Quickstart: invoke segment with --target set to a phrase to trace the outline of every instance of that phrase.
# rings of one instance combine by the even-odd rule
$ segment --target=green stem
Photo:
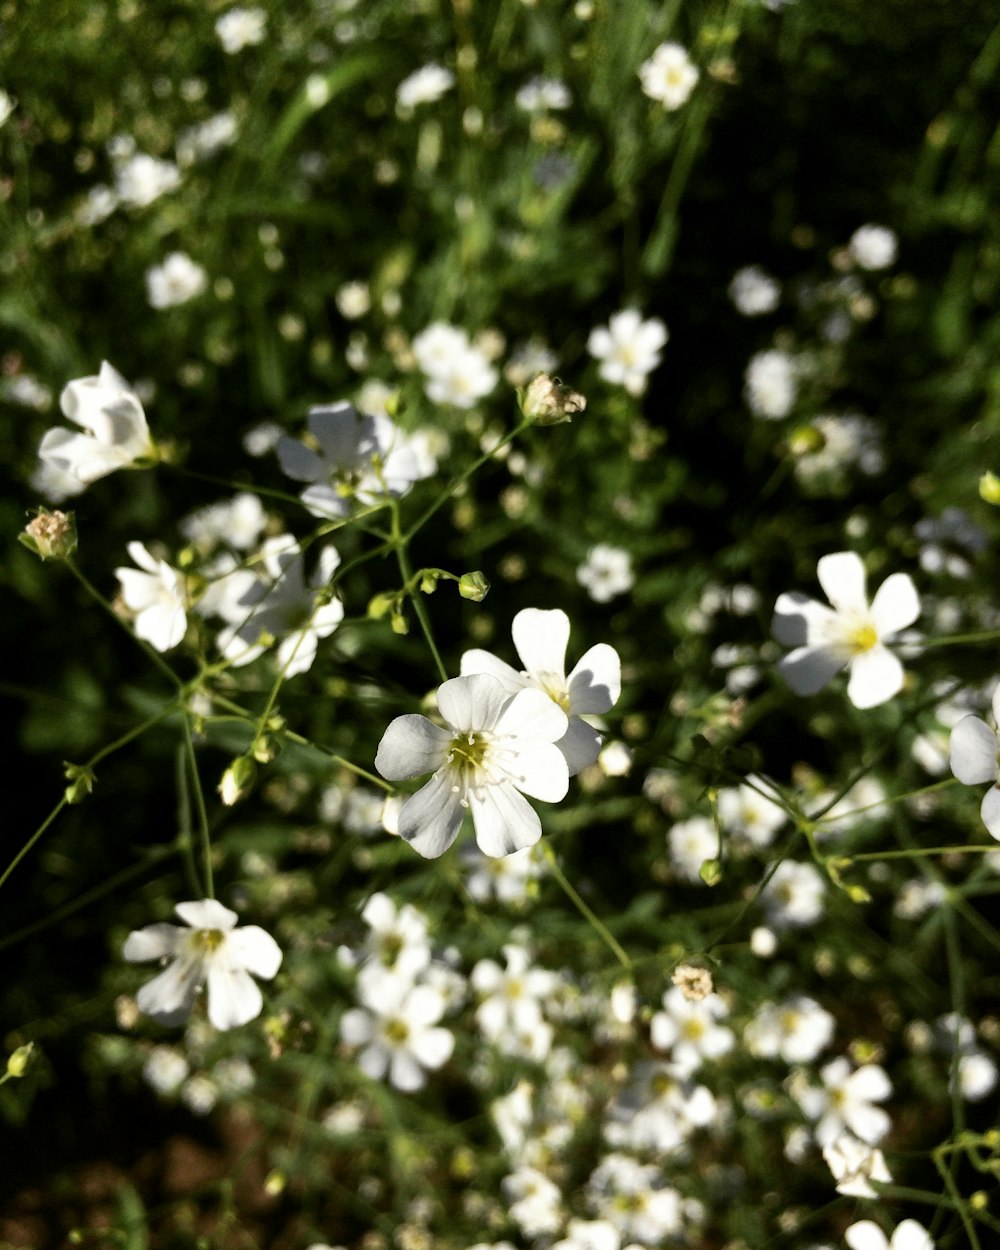
[[[566,877],[558,863],[557,857],[550,845],[546,843],[543,848],[544,853],[554,876],[567,896],[598,934],[613,953],[627,973],[631,974],[632,965],[628,955],[603,923],[582,898]]]
[[[434,639],[428,615],[420,591],[411,589],[409,593],[414,610],[442,682],[448,681],[448,673]],[[392,506],[392,527],[391,534],[404,586],[411,586],[414,577],[407,550],[408,538],[404,538],[400,530],[398,504]]]
[[[211,859],[211,840],[208,817],[194,747],[189,718],[185,713],[184,720],[184,735],[185,747],[198,816],[200,838],[202,846],[203,867],[207,898],[215,899],[213,871]]]

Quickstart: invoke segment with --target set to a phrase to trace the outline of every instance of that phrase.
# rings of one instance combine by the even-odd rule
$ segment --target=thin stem
[[[872,803],[856,808],[851,808],[850,812],[831,815],[816,816],[811,819],[816,824],[843,819],[845,815],[851,818],[872,810],[908,800],[912,798],[939,791],[957,784],[957,777],[948,777],[937,782],[901,794],[889,796]],[[829,812],[829,808],[824,808],[825,812]]]
[[[434,639],[429,618],[419,590],[410,589],[409,593],[414,610],[442,682],[448,680],[448,673]],[[392,507],[392,536],[404,587],[410,586],[413,580],[413,574],[407,551],[408,539],[403,537],[400,530],[398,505]]]
[[[562,871],[552,847],[547,842],[543,848],[547,860],[554,875],[564,892],[599,935],[621,964],[625,971],[631,974],[632,965],[628,955],[603,923],[596,915],[579,894]]]
[[[211,859],[211,840],[208,817],[194,747],[189,718],[185,713],[184,720],[184,733],[185,747],[198,815],[200,837],[202,845],[203,867],[207,898],[215,899],[213,871]]]

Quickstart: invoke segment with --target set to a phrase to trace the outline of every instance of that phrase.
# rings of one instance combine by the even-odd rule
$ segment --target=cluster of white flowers
[[[455,76],[452,71],[434,63],[429,63],[410,74],[398,85],[396,93],[397,108],[404,117],[419,105],[437,101],[454,85]]]
[[[481,348],[472,343],[463,329],[441,322],[434,322],[413,338],[412,349],[417,363],[426,380],[425,388],[428,396],[432,401],[464,409],[470,408],[492,391],[498,380],[498,374]]]
[[[737,311],[744,316],[753,317],[765,315],[775,310],[780,302],[781,292],[780,284],[760,266],[754,265],[741,268],[733,276],[728,289],[729,296]]]
[[[168,255],[162,263],[149,269],[146,274],[147,298],[152,308],[160,310],[180,305],[203,293],[207,286],[208,278],[206,270],[183,252],[175,252]]]
[[[793,357],[777,348],[754,354],[746,368],[744,393],[748,405],[753,415],[768,420],[779,420],[789,415],[796,402],[798,387],[796,363]]]
[[[247,47],[261,44],[266,36],[267,14],[263,8],[234,7],[223,14],[216,20],[215,27],[216,33],[225,52],[231,56]]]

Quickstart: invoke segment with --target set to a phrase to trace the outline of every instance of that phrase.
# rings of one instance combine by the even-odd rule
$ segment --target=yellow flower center
[[[474,732],[457,734],[453,737],[449,754],[449,759],[453,767],[465,773],[474,775],[483,765],[489,745],[489,740],[486,735]]]
[[[194,944],[207,954],[214,952],[222,945],[225,936],[222,930],[215,929],[199,930],[194,934]]]
[[[853,653],[860,654],[869,651],[877,645],[879,641],[878,633],[872,623],[865,623],[852,630],[848,638],[848,643]]]

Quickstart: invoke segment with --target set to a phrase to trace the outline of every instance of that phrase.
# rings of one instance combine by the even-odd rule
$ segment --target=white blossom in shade
[[[377,1080],[387,1077],[393,1087],[406,1092],[422,1088],[426,1082],[426,1070],[437,1070],[449,1060],[454,1047],[454,1035],[438,1024],[445,1010],[445,999],[438,990],[428,985],[414,985],[409,978],[373,963],[362,969],[358,981],[358,997],[363,1007],[347,1010],[341,1020],[341,1038],[348,1045],[361,1048],[357,1061],[365,1075]]]
[[[442,322],[434,322],[413,338],[412,349],[419,368],[425,376],[425,389],[429,398],[436,403],[448,404],[463,409],[468,409],[492,391],[498,380],[499,375],[482,349],[471,343],[465,330]]]
[[[398,109],[405,114],[421,104],[434,102],[441,98],[454,84],[455,76],[453,72],[437,64],[430,63],[411,73],[397,86],[396,101]]]
[[[311,515],[328,518],[348,517],[358,506],[364,507],[405,493],[415,481],[426,478],[436,470],[436,461],[427,451],[426,444],[406,435],[388,416],[359,414],[350,403],[342,402],[310,409],[306,425],[317,449],[284,435],[277,441],[277,451],[282,470],[291,478],[308,484],[300,496]]]
[[[345,319],[354,320],[363,317],[371,310],[371,295],[369,286],[366,282],[358,281],[353,281],[344,284],[338,288],[335,294],[335,300],[338,310]]]
[[[669,111],[676,110],[687,102],[699,78],[699,72],[682,45],[672,42],[667,42],[658,46],[649,59],[642,64],[638,71],[643,92],[651,98],[659,102]]]
[[[364,957],[372,963],[392,971],[402,980],[413,982],[428,968],[431,960],[431,951],[426,918],[410,903],[398,908],[387,894],[379,892],[369,898],[361,914],[370,929],[363,950]]]
[[[588,1180],[586,1190],[589,1204],[598,1216],[609,1221],[618,1229],[623,1241],[649,1245],[678,1234],[682,1231],[683,1210],[680,1195],[675,1189],[664,1186],[662,1170],[651,1164],[643,1164],[624,1154],[610,1153],[603,1158]]]
[[[797,995],[780,1002],[764,1002],[745,1027],[743,1040],[750,1053],[756,1057],[771,1058],[779,1057],[789,1064],[813,1062],[833,1038],[835,1023],[833,1016],[812,999],[803,995]]]
[[[511,943],[502,947],[506,962],[505,969],[493,960],[481,960],[473,967],[469,983],[481,1000],[475,1014],[477,1025],[486,1040],[497,1042],[506,1033],[529,1034],[543,1023],[542,1003],[558,989],[559,979],[554,972],[531,966],[531,957],[524,947]]]
[[[947,895],[947,889],[942,883],[921,878],[906,881],[898,888],[893,906],[893,914],[902,919],[912,921],[920,918],[945,902]]]
[[[174,163],[156,158],[144,153],[136,153],[116,166],[114,194],[118,202],[130,207],[140,208],[148,206],[163,195],[177,188],[181,181],[180,171]]]
[[[344,608],[339,599],[327,597],[326,588],[340,562],[339,552],[329,544],[321,550],[314,574],[307,584],[304,568],[304,556],[295,539],[286,533],[265,541],[254,571],[241,568],[228,575],[226,593],[213,601],[213,609],[228,622],[216,638],[220,651],[236,667],[252,662],[280,637],[275,658],[287,679],[310,669],[315,658],[319,640],[329,636],[343,618]]]
[[[921,604],[910,576],[897,572],[884,581],[869,606],[864,566],[858,554],[847,551],[826,555],[818,561],[817,577],[832,606],[827,607],[799,592],[784,592],[776,602],[771,634],[781,644],[794,649],[779,662],[779,670],[797,695],[813,695],[845,667],[849,670],[847,695],[856,708],[867,709],[888,701],[903,687],[904,675],[901,663],[886,645],[918,618]]]
[[[645,1061],[636,1065],[629,1085],[612,1102],[604,1128],[605,1137],[609,1144],[620,1149],[647,1150],[663,1153],[680,1148],[696,1129],[711,1124],[718,1117],[718,1106],[714,1097],[705,1086],[698,1085],[678,1066],[665,1063]]]
[[[962,1098],[968,1101],[980,1101],[992,1092],[996,1087],[998,1079],[997,1065],[986,1052],[976,1049],[971,1049],[957,1056],[952,1082],[957,1088]]]
[[[890,1237],[873,1221],[867,1220],[858,1221],[847,1228],[844,1233],[844,1239],[850,1250],[935,1250],[935,1243],[930,1234],[919,1222],[911,1218],[903,1221],[895,1227]]]
[[[108,362],[103,362],[98,375],[75,380],[67,384],[60,397],[60,409],[68,419],[83,429],[81,434],[61,427],[48,430],[40,443],[39,454],[44,468],[60,475],[62,480],[74,479],[78,484],[77,493],[93,482],[117,470],[155,457],[156,453],[149,431],[142,405],[134,390]]]
[[[599,542],[590,549],[584,562],[577,567],[576,579],[587,591],[591,599],[600,603],[608,602],[613,598],[630,590],[634,584],[635,579],[630,555],[626,550]]]
[[[886,467],[881,428],[876,422],[860,414],[848,413],[839,415],[825,414],[815,417],[806,431],[813,438],[818,435],[816,448],[806,447],[800,452],[796,446],[794,470],[797,479],[806,486],[820,487],[826,481],[839,478],[855,469],[868,477],[879,473]]]
[[[843,1133],[822,1149],[823,1156],[833,1175],[837,1192],[847,1196],[866,1198],[877,1198],[879,1193],[870,1182],[891,1184],[893,1179],[886,1165],[882,1151],[865,1143],[848,1133]]]
[[[203,293],[207,286],[207,274],[204,268],[182,252],[175,252],[168,255],[161,265],[150,267],[145,276],[148,301],[153,309],[161,310],[183,304]]]
[[[566,759],[555,744],[564,737],[569,723],[563,710],[541,690],[525,689],[510,697],[496,677],[483,673],[452,678],[441,685],[437,694],[438,709],[447,727],[443,729],[421,715],[400,716],[390,724],[380,742],[375,763],[381,775],[393,781],[416,777],[433,770],[433,777],[404,803],[399,820],[400,833],[420,854],[433,859],[447,850],[459,832],[466,809],[471,811],[477,842],[485,854],[498,857],[537,843],[541,834],[541,822],[524,795],[551,802],[562,800],[569,786]]]
[[[4,90],[0,89],[0,129],[4,126],[9,119],[16,106],[17,101]]]
[[[779,304],[781,292],[780,284],[760,266],[754,265],[741,268],[733,275],[728,288],[729,297],[737,311],[744,316],[751,317],[765,315],[775,310]]]
[[[164,561],[154,558],[140,542],[130,542],[126,548],[137,568],[121,567],[115,570],[126,606],[135,614],[134,629],[137,636],[146,641],[157,651],[164,652],[179,644],[183,637],[187,626],[185,585],[183,575]]]
[[[679,1073],[687,1077],[706,1061],[718,1058],[728,1053],[733,1047],[734,1037],[732,1031],[721,1023],[729,1014],[723,998],[714,992],[698,1000],[689,999],[679,986],[673,986],[663,994],[663,1010],[655,1013],[650,1022],[650,1035],[652,1043],[658,1050],[670,1052],[671,1060]]]
[[[522,1165],[502,1181],[503,1194],[508,1204],[507,1213],[526,1238],[533,1238],[555,1233],[562,1225],[562,1194],[558,1187],[543,1173],[533,1167]]]
[[[518,1081],[508,1093],[491,1101],[489,1110],[491,1118],[505,1150],[511,1157],[524,1155],[529,1133],[534,1120],[534,1084],[524,1079]]]
[[[776,833],[788,820],[787,812],[779,803],[778,794],[765,779],[751,774],[741,786],[720,789],[718,795],[718,811],[721,824],[726,831],[742,839],[756,849],[763,849],[771,844]]]
[[[777,348],[754,354],[746,369],[744,383],[744,396],[749,407],[754,416],[769,420],[779,420],[789,415],[796,401],[798,388],[795,358]]]
[[[461,674],[487,673],[495,677],[510,696],[524,689],[538,689],[547,695],[569,718],[569,728],[557,745],[565,757],[571,777],[595,762],[600,751],[601,735],[581,717],[588,715],[600,715],[611,710],[621,692],[620,658],[609,644],[599,643],[589,649],[566,676],[566,654],[570,633],[570,618],[560,609],[545,610],[528,608],[516,613],[512,623],[512,638],[523,669],[517,670],[487,651],[476,649],[464,652],[461,661]]]
[[[235,116],[230,111],[223,111],[204,121],[180,132],[177,139],[176,148],[178,163],[182,166],[188,166],[200,160],[207,159],[234,142],[238,129]]]
[[[515,387],[526,386],[539,375],[553,375],[559,367],[559,358],[542,340],[534,338],[515,347],[504,369],[504,377]]]
[[[546,866],[536,847],[529,847],[499,859],[484,856],[475,843],[468,843],[461,848],[461,857],[466,870],[465,885],[471,897],[480,902],[492,899],[508,906],[517,907],[527,902],[535,889],[534,883],[544,875]]]
[[[607,327],[598,327],[592,330],[588,338],[587,349],[594,358],[600,361],[599,374],[606,381],[623,386],[631,395],[641,396],[646,388],[648,376],[660,363],[662,349],[668,341],[668,332],[664,323],[655,317],[645,321],[636,309],[626,309],[611,316]]]
[[[874,224],[866,224],[856,230],[849,241],[848,249],[856,264],[866,270],[875,271],[887,268],[894,264],[897,254],[897,239],[895,233],[887,227]]]
[[[1000,735],[979,717],[968,715],[959,720],[951,731],[950,746],[950,764],[952,773],[963,785],[989,784],[981,805],[981,817],[986,828],[992,837],[1000,839]],[[992,706],[994,721],[1000,725],[1000,684],[993,695]]]
[[[247,454],[254,457],[260,457],[275,449],[284,432],[282,427],[274,422],[263,422],[249,429],[243,436],[242,445]]]
[[[219,1092],[214,1082],[204,1074],[196,1073],[183,1084],[180,1091],[180,1098],[183,1103],[193,1114],[203,1116],[208,1115],[217,1104]]]
[[[592,1220],[570,1219],[567,1225],[567,1236],[553,1245],[550,1250],[620,1250],[621,1238],[618,1229],[607,1220]]]
[[[108,218],[117,208],[120,202],[117,192],[105,184],[98,184],[89,189],[75,211],[75,220],[82,226],[91,227],[99,224]]]
[[[236,54],[246,47],[258,45],[264,41],[266,34],[267,14],[263,8],[255,8],[236,7],[221,15],[215,23],[215,31],[225,52],[230,55]]]
[[[672,826],[667,835],[667,847],[673,869],[682,879],[692,882],[700,881],[700,868],[705,861],[715,858],[719,852],[719,837],[713,821],[704,816],[695,816],[685,821],[678,822]]]
[[[779,864],[761,892],[761,900],[772,927],[778,929],[802,927],[812,924],[824,913],[825,880],[821,873],[810,863],[787,860]]]
[[[820,1147],[829,1146],[846,1132],[869,1145],[879,1142],[889,1131],[891,1124],[888,1114],[875,1104],[889,1098],[893,1091],[892,1083],[883,1068],[874,1064],[865,1064],[853,1069],[848,1058],[838,1057],[820,1069],[821,1088],[795,1083],[792,1087],[792,1093],[808,1117],[816,1121],[814,1136]]]
[[[189,1064],[183,1055],[173,1047],[165,1046],[155,1046],[150,1052],[143,1067],[143,1078],[159,1095],[169,1095],[176,1092],[189,1074]]]
[[[569,109],[572,99],[569,90],[561,80],[540,76],[536,76],[525,83],[516,93],[515,102],[518,108],[531,113]]]
[[[249,551],[257,543],[269,519],[258,495],[248,492],[241,492],[231,498],[200,508],[181,520],[179,529],[187,541],[208,552],[220,544],[238,551]]]
[[[175,909],[187,928],[164,923],[151,925],[129,934],[122,953],[128,962],[170,960],[165,970],[139,990],[136,999],[140,1011],[165,1024],[179,1024],[188,1014],[200,989],[207,981],[208,1019],[215,1028],[225,1030],[244,1024],[261,1013],[263,997],[253,978],[272,979],[277,972],[283,955],[272,937],[258,926],[237,927],[238,915],[213,899],[180,903]]]

